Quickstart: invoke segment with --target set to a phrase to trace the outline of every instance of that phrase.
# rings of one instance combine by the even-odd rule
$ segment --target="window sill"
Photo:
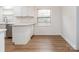
[[[52,24],[50,23],[38,23],[38,26],[50,26]]]

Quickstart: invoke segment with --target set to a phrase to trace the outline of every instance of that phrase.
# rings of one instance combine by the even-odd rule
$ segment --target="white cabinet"
[[[28,6],[17,6],[19,7],[15,7],[14,10],[15,16],[34,16],[34,7]]]
[[[21,15],[24,16],[28,16],[28,12],[27,8],[23,6],[21,11]]]
[[[0,52],[4,52],[5,50],[5,33],[6,29],[0,29]]]
[[[4,43],[5,45],[4,40],[4,33],[2,32],[0,32],[0,52],[4,52],[5,50],[5,48]]]
[[[12,42],[15,44],[20,45],[24,45],[28,43],[30,41],[33,34],[33,24],[29,24],[31,25],[13,25],[12,28],[12,33],[13,37]]]
[[[22,7],[18,6],[19,7],[14,7],[14,15],[17,16],[22,16],[22,11],[21,13],[22,9],[21,11]]]
[[[27,7],[28,11],[28,16],[34,16],[35,11],[34,13],[34,7]]]

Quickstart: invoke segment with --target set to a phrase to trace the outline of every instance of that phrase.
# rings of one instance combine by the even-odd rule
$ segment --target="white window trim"
[[[50,17],[50,23],[38,23],[38,17],[39,19],[38,14],[37,15],[37,25],[40,26],[50,26],[51,24],[51,9],[47,9],[50,10],[50,14],[49,19]],[[38,13],[38,10],[45,10],[43,9],[37,9],[37,13]]]

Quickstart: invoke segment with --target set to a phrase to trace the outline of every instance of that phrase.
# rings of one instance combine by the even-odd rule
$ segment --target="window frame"
[[[49,8],[47,9],[37,9],[37,23],[39,23],[37,24],[45,24],[41,22],[41,23],[38,21],[38,18],[42,18],[43,17],[39,17],[38,14],[38,10],[50,10],[50,16],[47,18],[50,18],[50,22],[46,23],[51,25],[51,11],[53,11]],[[50,25],[40,25],[42,26],[48,26]],[[39,26],[41,26],[39,25],[37,25]],[[45,18],[45,17],[44,16],[44,18]]]

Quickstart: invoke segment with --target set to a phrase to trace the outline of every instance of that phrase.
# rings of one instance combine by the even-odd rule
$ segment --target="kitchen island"
[[[33,34],[33,25],[36,23],[15,23],[17,24],[13,24],[12,27],[12,34],[13,38],[12,36],[12,42],[16,45],[24,45],[28,43],[29,41],[29,39],[30,41]]]

